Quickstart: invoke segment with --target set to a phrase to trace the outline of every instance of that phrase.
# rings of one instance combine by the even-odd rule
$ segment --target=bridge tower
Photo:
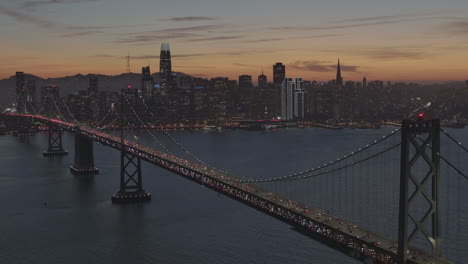
[[[63,156],[68,155],[68,151],[64,150],[62,144],[62,129],[56,125],[50,124],[49,123],[48,132],[48,150],[43,152],[43,156]]]
[[[71,172],[76,175],[85,175],[98,174],[100,170],[94,166],[94,161],[93,142],[92,140],[82,135],[81,135],[79,127],[75,132],[75,152],[74,165],[70,166]]]
[[[128,85],[128,89],[121,89],[121,109],[120,114],[121,120],[120,124],[121,128],[121,157],[120,190],[112,196],[112,202],[118,203],[133,202],[142,202],[151,200],[151,194],[144,191],[143,188],[142,180],[141,159],[137,156],[133,154],[130,147],[126,147],[124,137],[124,127],[129,118],[125,118],[125,108],[126,102],[133,104],[135,104],[139,95],[137,90]]]
[[[440,120],[423,121],[420,114],[421,119],[417,121],[403,120],[402,126],[401,155],[400,188],[399,228],[398,241],[399,245],[398,252],[399,263],[404,264],[408,263],[407,255],[409,243],[415,240],[416,237],[425,241],[431,246],[431,255],[436,258],[440,257],[439,203],[440,137]],[[426,169],[417,168],[417,164],[424,166]]]

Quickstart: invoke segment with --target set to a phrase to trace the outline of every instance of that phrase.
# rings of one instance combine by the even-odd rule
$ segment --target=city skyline
[[[0,46],[4,60],[0,67],[0,78],[8,78],[19,70],[45,78],[90,73],[114,75],[126,72],[126,56],[130,52],[132,72],[139,73],[142,66],[150,65],[155,70],[159,65],[159,51],[161,43],[170,43],[173,56],[172,63],[173,70],[197,77],[209,78],[224,76],[234,79],[241,75],[258,76],[265,68],[265,74],[272,79],[271,65],[282,61],[287,67],[287,77],[301,77],[306,80],[328,81],[334,78],[337,58],[340,58],[343,80],[361,80],[364,76],[372,80],[413,81],[446,81],[466,79],[466,72],[468,19],[462,10],[468,9],[468,3],[454,0],[450,4],[433,1],[420,1],[392,3],[365,1],[350,3],[343,1],[320,1],[313,3],[297,0],[292,3],[257,1],[252,2],[242,1],[234,3],[205,0],[196,4],[183,0],[171,3],[154,3],[150,1],[140,1],[137,6],[121,1],[97,0],[39,1],[12,1],[0,4],[0,35],[6,36]]]

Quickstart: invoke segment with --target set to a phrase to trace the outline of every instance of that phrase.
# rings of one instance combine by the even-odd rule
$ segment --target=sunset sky
[[[161,41],[170,43],[174,71],[183,72],[194,76],[205,77],[226,76],[236,80],[240,74],[260,75],[262,67],[270,82],[272,78],[272,65],[277,62],[286,63],[287,77],[302,77],[307,80],[324,81],[334,79],[336,61],[340,57],[344,80],[358,80],[365,76],[370,80],[468,80],[468,0],[291,0],[165,0],[38,0],[34,1],[2,0],[0,4],[0,27],[1,43],[0,79],[10,77],[17,71],[22,71],[45,78],[78,74],[98,73],[113,75],[125,72],[127,53],[131,55],[131,72],[140,72],[142,66],[151,65],[153,72],[159,71],[159,54]]]

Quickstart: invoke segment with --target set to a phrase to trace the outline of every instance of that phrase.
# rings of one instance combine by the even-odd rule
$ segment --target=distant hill
[[[89,86],[89,77],[96,76],[99,80],[99,91],[118,91],[128,85],[132,85],[134,87],[141,87],[141,74],[133,73],[125,73],[123,74],[113,76],[97,74],[91,74],[85,75],[79,74],[72,76],[45,79],[29,74],[25,74],[25,80],[36,80],[37,98],[40,101],[40,87],[48,85],[56,85],[60,88],[61,96],[66,96],[69,94],[74,93],[80,90],[87,90]],[[9,78],[0,80],[0,105],[6,105],[15,101],[16,77],[14,75]],[[157,81],[159,81],[159,72],[151,75]],[[183,73],[176,72],[176,76],[190,76]]]

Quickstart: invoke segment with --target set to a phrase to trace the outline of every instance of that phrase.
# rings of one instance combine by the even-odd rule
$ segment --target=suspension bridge
[[[452,263],[441,255],[441,163],[464,179],[468,178],[461,168],[441,154],[441,134],[445,136],[446,141],[455,145],[466,155],[468,150],[446,131],[441,129],[439,120],[403,120],[401,128],[345,155],[331,161],[309,169],[279,177],[261,177],[249,178],[236,176],[208,164],[185,147],[166,131],[163,131],[187,158],[172,153],[158,138],[154,133],[148,131],[161,150],[152,148],[133,140],[126,139],[124,128],[129,127],[136,119],[139,127],[146,125],[135,109],[137,104],[143,106],[153,119],[157,119],[135,89],[123,89],[121,93],[120,125],[121,137],[105,133],[97,127],[84,124],[75,119],[68,108],[69,117],[65,116],[55,102],[57,112],[51,116],[23,113],[5,113],[4,118],[17,123],[18,134],[28,134],[25,130],[33,122],[39,122],[47,125],[49,138],[47,150],[43,156],[59,156],[69,154],[63,148],[61,139],[62,131],[67,131],[75,135],[75,162],[70,168],[74,174],[97,174],[98,170],[94,165],[93,142],[97,142],[121,152],[121,161],[120,190],[112,196],[112,202],[137,202],[150,200],[152,195],[144,190],[141,164],[142,160],[158,166],[241,202],[290,225],[296,230],[333,248],[368,263]],[[347,181],[343,174],[352,173],[362,174],[363,172],[354,170],[378,159],[383,163],[389,162],[384,156],[392,153],[399,156],[399,171],[389,176],[399,185],[390,195],[397,204],[398,218],[393,220],[398,222],[398,236],[395,238],[343,219],[320,208],[320,202],[311,202],[298,196],[301,186],[291,190],[292,182],[305,182],[321,178],[326,175],[338,174],[341,180],[336,186],[344,185],[340,191],[353,191],[353,183]],[[301,190],[313,196],[313,188],[328,188],[331,183],[323,184],[314,183],[315,187]],[[385,172],[373,170],[373,179]],[[314,196],[314,201],[321,199]],[[290,190],[285,192],[282,188]]]

